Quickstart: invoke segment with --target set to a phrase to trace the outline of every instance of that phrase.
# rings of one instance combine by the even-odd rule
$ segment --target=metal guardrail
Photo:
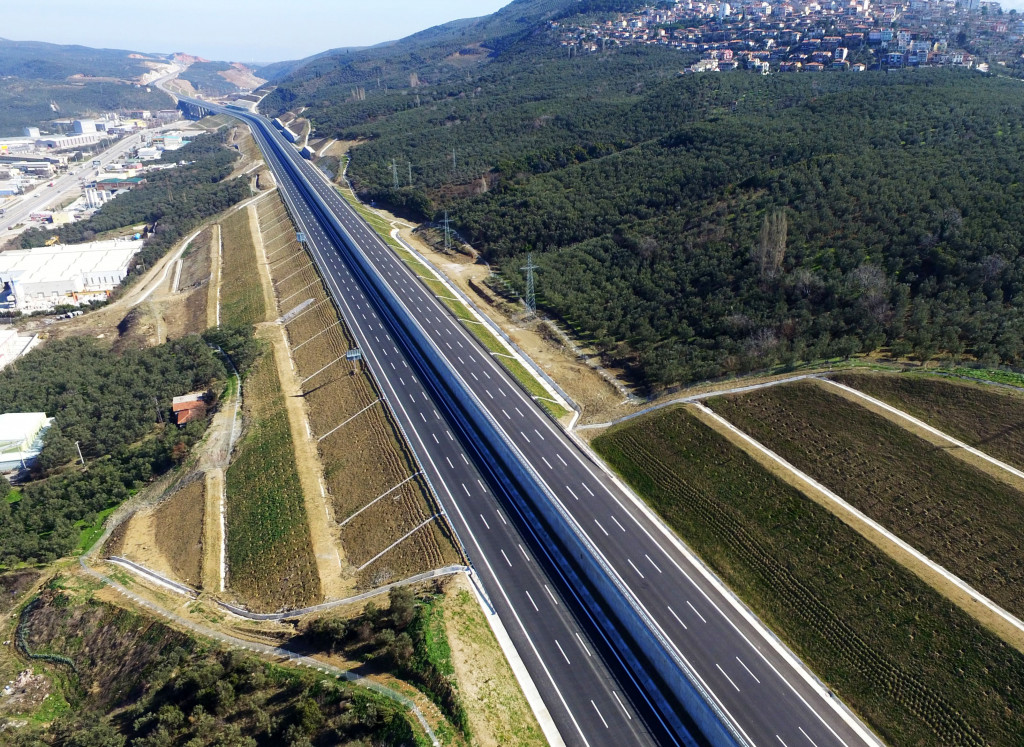
[[[449,364],[414,317],[393,294],[379,273],[360,250],[357,243],[316,190],[308,185],[298,166],[285,157],[283,162],[325,227],[339,239],[349,265],[405,347],[446,410],[465,434],[481,436],[491,454],[476,453],[510,476],[564,544],[583,550],[594,562],[580,564],[589,581],[595,585],[604,603],[614,610],[619,623],[631,633],[647,659],[661,677],[673,687],[673,692],[685,705],[708,739],[717,745],[747,744],[745,740],[643,606],[580,527],[489,413],[467,384]],[[653,689],[653,683],[631,649],[620,653],[638,676]],[[474,438],[466,441],[480,447]]]

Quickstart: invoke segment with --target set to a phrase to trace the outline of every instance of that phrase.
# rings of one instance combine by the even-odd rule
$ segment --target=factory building
[[[114,288],[125,279],[132,257],[142,248],[143,240],[118,239],[78,245],[60,245],[13,250],[0,253],[0,283],[5,293],[13,295],[15,307],[23,312],[44,311],[62,304],[82,304],[94,299],[105,299]]]
[[[42,450],[44,436],[54,418],[47,418],[46,413],[38,412],[36,413],[8,413],[0,415],[0,472],[7,472],[27,468]]]
[[[99,191],[106,191],[111,192],[126,189],[132,189],[143,183],[144,179],[140,177],[106,177],[97,180],[95,183],[95,189]]]
[[[19,336],[18,331],[12,327],[0,327],[0,370],[29,351],[39,342],[38,336]]]
[[[93,132],[84,134],[48,137],[37,140],[35,143],[39,148],[46,148],[54,150],[65,150],[86,147],[98,143],[105,135],[102,133]]]

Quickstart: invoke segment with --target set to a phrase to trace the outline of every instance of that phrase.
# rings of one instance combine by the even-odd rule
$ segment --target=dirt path
[[[686,405],[687,410],[703,423],[740,449],[770,473],[797,490],[826,509],[870,542],[893,560],[907,569],[1008,643],[1024,653],[1024,632],[1004,619],[938,572],[877,530],[855,513],[838,504],[828,496],[748,443],[734,432],[699,407]]]
[[[222,470],[215,469],[206,472],[203,551],[202,572],[202,588],[208,592],[220,593],[224,591],[224,578],[222,570],[224,566],[223,550],[224,544],[223,524],[221,520],[224,501],[224,475]]]
[[[208,285],[207,320],[207,328],[219,326],[219,308],[221,277],[222,238],[221,227],[218,223],[213,226],[213,231],[208,249],[210,253],[211,267],[210,281]]]
[[[267,322],[277,318],[277,302],[273,288],[273,282],[270,275],[269,266],[262,233],[260,229],[258,216],[255,203],[247,208],[249,221],[250,232],[253,238],[256,254],[259,259],[258,266],[267,317]]]
[[[342,553],[341,544],[322,479],[323,468],[309,428],[305,402],[283,327],[272,322],[258,325],[257,336],[274,346],[279,378],[285,399],[295,454],[296,464],[305,500],[313,551],[317,564],[321,587],[326,598],[331,599],[347,596],[354,587],[355,579],[350,573],[346,579],[343,569],[346,563]],[[269,318],[277,317],[277,306],[264,243],[255,206],[249,206],[250,229],[255,243],[261,284]]]

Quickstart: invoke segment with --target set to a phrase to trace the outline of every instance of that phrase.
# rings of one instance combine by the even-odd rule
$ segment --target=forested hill
[[[262,102],[261,110],[272,115],[284,112],[296,105],[320,104],[326,110],[348,97],[354,86],[380,90],[409,89],[413,73],[417,85],[438,85],[494,61],[504,52],[517,49],[543,32],[546,23],[584,13],[624,12],[643,6],[643,0],[513,0],[508,5],[488,16],[453,21],[417,33],[398,41],[361,49],[342,49],[312,57],[304,64],[282,63],[261,68],[259,74],[278,85]]]
[[[158,55],[142,55],[124,50],[96,49],[81,46],[59,45],[37,42],[12,41],[0,38],[0,137],[21,135],[24,126],[38,126],[46,130],[48,120],[58,117],[71,117],[95,115],[105,111],[136,108],[152,109],[172,106],[170,97],[155,89],[139,87],[129,82],[149,71],[146,62],[164,62],[164,58]]]
[[[0,76],[53,82],[62,81],[74,75],[82,75],[90,77],[107,77],[127,80],[134,79],[149,71],[145,61],[166,62],[166,57],[158,55],[144,55],[126,50],[98,49],[77,45],[61,45],[30,41],[16,41],[0,38]]]
[[[1022,364],[1024,265],[1024,89],[1019,82],[965,71],[925,70],[883,73],[755,76],[743,71],[680,77],[685,55],[655,48],[638,48],[569,58],[540,31],[487,62],[433,85],[425,75],[414,88],[378,90],[321,101],[315,92],[305,101],[320,135],[369,140],[353,150],[349,174],[364,196],[400,205],[430,220],[447,208],[459,231],[520,290],[526,250],[539,262],[539,302],[654,386],[889,346],[899,354],[972,356],[987,363]],[[392,190],[391,159],[404,171],[412,162],[414,187]]]

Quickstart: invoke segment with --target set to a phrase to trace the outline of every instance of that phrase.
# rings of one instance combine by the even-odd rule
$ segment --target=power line
[[[525,303],[530,314],[535,315],[537,310],[536,304],[535,287],[535,271],[541,268],[532,262],[532,253],[528,253],[528,261],[527,266],[519,268],[527,273],[527,287]]]

